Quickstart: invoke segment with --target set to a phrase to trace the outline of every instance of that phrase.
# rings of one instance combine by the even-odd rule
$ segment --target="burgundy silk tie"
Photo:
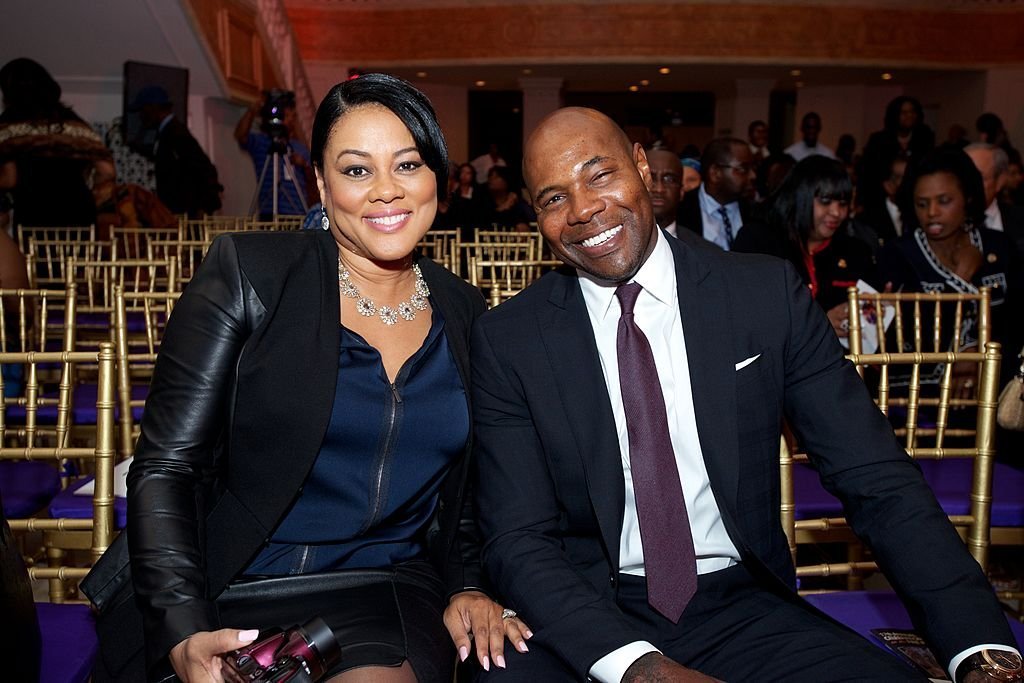
[[[652,351],[649,342],[634,320],[633,309],[642,287],[637,282],[618,286],[616,293],[622,309],[617,332],[618,370],[629,444],[629,458],[643,550],[649,605],[672,622],[677,623],[685,607],[696,591],[697,581],[695,555],[689,522],[673,448],[671,443],[664,400]]]

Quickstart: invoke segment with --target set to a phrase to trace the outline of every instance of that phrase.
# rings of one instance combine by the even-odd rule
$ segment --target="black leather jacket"
[[[173,646],[194,632],[220,628],[213,600],[262,547],[299,492],[315,460],[330,418],[337,376],[338,323],[337,246],[328,232],[230,234],[217,240],[175,309],[158,358],[134,461],[129,474],[129,543],[134,591],[143,616],[147,660],[151,666],[164,658]],[[475,519],[466,489],[470,447],[444,482],[437,511],[426,540],[432,559],[449,591],[481,586]],[[445,315],[445,333],[465,386],[469,387],[468,340],[471,323],[485,308],[479,292],[429,260],[419,260],[435,306]]]

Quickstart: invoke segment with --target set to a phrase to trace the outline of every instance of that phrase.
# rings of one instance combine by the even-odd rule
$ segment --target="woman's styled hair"
[[[16,58],[6,63],[0,70],[0,90],[3,96],[5,110],[3,120],[7,122],[58,118],[70,111],[60,103],[61,89],[59,85],[42,65],[30,58]]]
[[[770,227],[788,236],[790,240],[806,248],[808,238],[813,228],[814,199],[850,201],[853,193],[852,183],[843,162],[819,155],[812,155],[798,162],[790,171],[770,199],[767,221]]]
[[[310,148],[312,165],[322,173],[325,149],[334,126],[341,117],[351,110],[366,105],[383,106],[400,119],[409,131],[426,165],[436,175],[438,199],[443,200],[447,195],[448,165],[448,155],[446,143],[434,110],[427,97],[408,82],[388,74],[373,73],[361,75],[338,84],[329,91],[319,106],[314,120]]]
[[[944,145],[937,148],[909,165],[900,188],[897,200],[905,233],[920,227],[914,204],[914,191],[919,180],[925,177],[941,173],[947,173],[955,177],[958,185],[964,196],[965,221],[976,227],[984,227],[986,207],[984,189],[982,178],[971,158],[961,149]]]
[[[916,115],[916,119],[915,128],[924,124],[924,113],[920,101],[913,97],[904,95],[896,97],[888,103],[884,117],[884,130],[895,133],[899,131],[900,127],[900,116],[903,104],[909,102],[914,108]]]

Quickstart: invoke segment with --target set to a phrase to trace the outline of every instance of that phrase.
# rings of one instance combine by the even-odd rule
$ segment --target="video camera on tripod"
[[[260,214],[275,218],[281,213],[302,215],[308,210],[304,186],[298,182],[292,158],[290,123],[287,119],[287,112],[296,110],[296,97],[293,91],[274,89],[265,92],[264,102],[260,109],[260,130],[271,140],[266,157],[258,174],[257,186],[250,205],[250,214],[256,214],[258,208],[262,208]],[[265,199],[261,202],[260,194],[266,189],[271,190],[269,211]],[[269,188],[263,183],[270,173]]]
[[[260,111],[261,121],[261,130],[267,134],[272,140],[272,147],[271,151],[280,154],[285,154],[288,149],[291,132],[285,120],[285,110],[296,108],[296,100],[294,92],[280,89],[273,89],[265,92],[265,99]]]

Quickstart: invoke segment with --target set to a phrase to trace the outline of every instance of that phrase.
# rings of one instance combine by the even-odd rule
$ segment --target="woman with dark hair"
[[[985,197],[981,175],[968,155],[959,148],[941,147],[909,166],[898,196],[904,233],[900,239],[885,246],[878,259],[882,276],[898,291],[961,293],[976,293],[981,286],[992,287],[992,339],[1003,343],[1004,353],[1008,357],[1020,349],[1019,276],[1020,268],[1015,251],[1004,234],[984,228]],[[943,346],[969,347],[977,344],[976,314],[968,311],[961,340],[943,340]],[[1002,370],[1012,373],[1015,364],[1005,362]],[[959,378],[960,387],[971,379]]]
[[[127,609],[140,609],[149,673],[166,661],[183,681],[232,680],[222,655],[254,640],[257,629],[302,624],[315,615],[325,620],[341,645],[342,658],[328,674],[329,681],[451,681],[456,655],[465,661],[473,648],[483,667],[503,666],[503,635],[526,652],[527,626],[484,594],[470,488],[469,330],[485,305],[478,292],[437,264],[416,255],[414,247],[433,222],[438,200],[447,194],[447,149],[430,101],[408,83],[384,74],[367,74],[333,87],[320,105],[313,125],[311,155],[322,205],[321,230],[227,235],[216,240],[169,321],[156,368],[128,481],[129,515],[127,531],[134,599]],[[100,626],[107,675],[123,680],[142,680],[141,672],[124,663],[132,654],[127,618],[119,632]]]
[[[847,233],[852,191],[851,181],[841,161],[814,154],[795,165],[768,201],[765,225],[753,224],[742,228],[733,245],[733,250],[771,254],[788,260],[794,265],[816,300],[826,312],[837,334],[842,337],[847,336],[848,310],[846,289],[862,280],[876,287],[879,282],[869,247]]]
[[[17,58],[0,67],[0,90],[3,96],[4,110],[0,117],[0,190],[11,192],[15,224],[34,226],[78,226],[95,224],[96,212],[88,181],[94,162],[111,158],[100,137],[68,107],[60,102],[61,88],[44,67],[31,59]]]
[[[515,190],[513,172],[508,167],[498,166],[493,166],[488,172],[487,186],[489,195],[489,201],[484,217],[485,227],[489,228],[493,226],[499,229],[509,229],[521,232],[529,232],[529,224],[537,219],[531,208],[519,195]]]
[[[460,229],[460,236],[463,241],[474,241],[476,229],[491,227],[485,221],[485,215],[487,211],[488,199],[484,190],[475,183],[476,173],[474,167],[468,163],[464,163],[458,166],[457,184],[452,193],[450,200],[451,225]]]
[[[912,161],[931,151],[935,145],[934,132],[925,124],[922,106],[916,98],[908,96],[899,96],[890,101],[886,108],[883,129],[872,134],[864,148],[858,183],[858,201],[860,205],[867,206],[876,201],[884,201],[884,192],[882,185],[893,159],[900,158]]]

